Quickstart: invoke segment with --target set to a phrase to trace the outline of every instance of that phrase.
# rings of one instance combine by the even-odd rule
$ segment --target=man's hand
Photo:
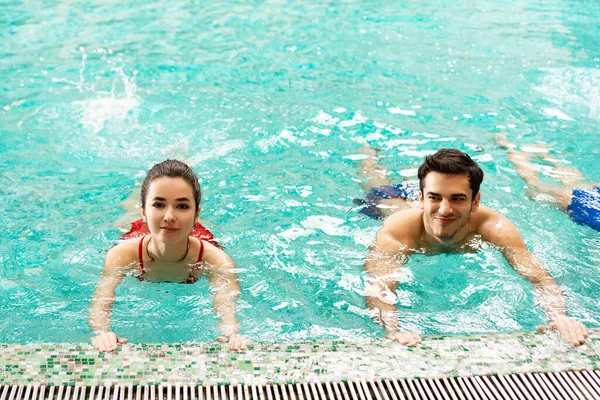
[[[91,341],[95,349],[103,352],[107,352],[116,350],[118,344],[124,344],[129,340],[124,338],[119,338],[115,333],[111,332],[99,332],[96,336],[91,338]]]
[[[562,337],[575,346],[583,344],[588,336],[588,330],[583,323],[580,322],[575,319],[567,317],[558,317],[547,326],[538,326],[537,330],[541,332],[547,329],[556,329]]]
[[[395,332],[393,333],[386,333],[386,338],[396,341],[403,345],[411,346],[415,346],[423,341],[422,340],[419,334],[415,332]]]

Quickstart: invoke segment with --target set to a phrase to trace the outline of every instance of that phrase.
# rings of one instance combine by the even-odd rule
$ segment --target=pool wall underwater
[[[386,340],[344,341],[320,341],[280,343],[256,343],[247,351],[233,352],[216,343],[126,344],[114,353],[99,353],[86,344],[0,344],[0,395],[2,399],[70,398],[74,399],[135,398],[224,398],[285,398],[290,397],[311,398],[396,398],[393,393],[422,393],[424,399],[453,398],[469,394],[475,398],[544,398],[548,392],[556,398],[597,398],[600,384],[600,330],[593,329],[587,342],[576,348],[564,342],[555,332],[499,334],[476,336],[427,336],[421,345],[411,348]],[[516,397],[503,397],[507,392]],[[164,391],[154,392],[152,386]]]

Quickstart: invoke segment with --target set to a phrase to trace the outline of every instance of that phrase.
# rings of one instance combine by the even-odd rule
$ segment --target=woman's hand
[[[239,334],[233,334],[229,336],[221,336],[217,338],[217,341],[224,343],[229,343],[229,349],[237,351],[240,350],[246,350],[252,343],[252,341],[244,336]]]
[[[116,350],[118,344],[122,344],[127,343],[128,339],[118,337],[115,333],[111,332],[98,332],[96,336],[91,338],[91,341],[95,349],[104,352],[108,352]]]
[[[418,333],[414,332],[395,332],[391,333],[387,333],[386,336],[389,339],[396,341],[401,344],[406,346],[413,347],[422,342],[422,338]]]
[[[584,343],[589,335],[588,330],[583,323],[575,319],[567,317],[558,317],[547,326],[538,326],[537,330],[541,332],[547,329],[556,329],[563,338],[575,346],[578,346]]]

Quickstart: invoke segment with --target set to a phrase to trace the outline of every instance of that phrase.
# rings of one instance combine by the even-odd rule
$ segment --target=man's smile
[[[445,225],[451,224],[453,222],[458,218],[454,217],[440,216],[435,216],[434,219],[436,219],[440,224]]]

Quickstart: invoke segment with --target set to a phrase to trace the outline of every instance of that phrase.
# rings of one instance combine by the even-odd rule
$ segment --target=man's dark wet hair
[[[439,150],[435,153],[426,157],[423,163],[418,170],[418,175],[421,193],[423,193],[424,183],[425,177],[431,172],[437,172],[445,174],[465,175],[468,176],[473,199],[479,191],[484,174],[482,170],[476,162],[472,160],[470,156],[456,149],[449,149],[445,148]]]
[[[201,199],[201,191],[199,182],[197,176],[187,164],[177,160],[166,160],[153,166],[148,173],[142,184],[141,191],[141,196],[142,208],[145,208],[147,192],[152,181],[158,178],[165,177],[180,178],[189,183],[192,188],[195,204],[195,210],[198,210]]]

